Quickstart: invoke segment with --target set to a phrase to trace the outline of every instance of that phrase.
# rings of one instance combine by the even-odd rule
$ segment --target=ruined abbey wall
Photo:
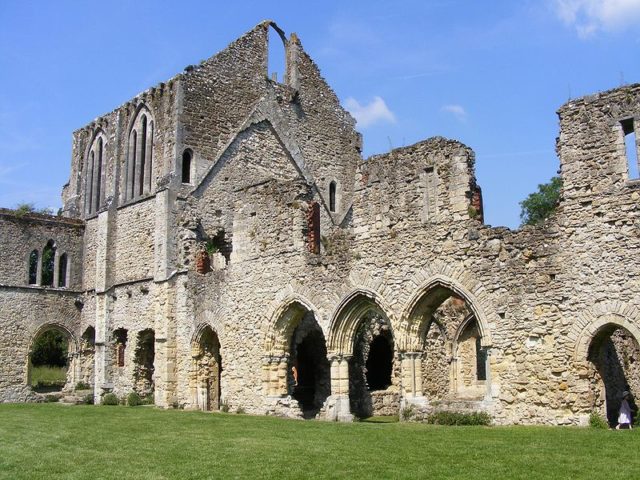
[[[59,323],[79,347],[72,367],[74,379],[92,378],[96,402],[104,392],[152,394],[157,405],[205,409],[242,409],[250,413],[347,420],[356,415],[404,413],[417,420],[437,410],[488,411],[496,423],[583,424],[591,411],[615,410],[619,389],[627,387],[639,396],[636,364],[640,334],[636,250],[638,180],[629,179],[623,138],[640,127],[640,86],[634,85],[570,102],[561,108],[558,147],[564,188],[556,213],[543,224],[514,231],[484,225],[480,189],[475,179],[473,150],[458,142],[438,137],[362,160],[360,134],[296,36],[282,37],[288,67],[276,81],[267,75],[267,37],[277,26],[265,21],[215,56],[140,95],[74,133],[71,180],[63,189],[65,219],[22,221],[13,212],[0,213],[0,235],[17,240],[19,256],[0,252],[0,313],[6,345],[17,342],[19,352],[3,365],[0,402],[36,398],[26,385],[28,351],[39,328]],[[29,283],[29,254],[36,244],[44,246],[53,233],[70,253],[70,282],[59,288]],[[2,346],[2,359],[16,351]]]

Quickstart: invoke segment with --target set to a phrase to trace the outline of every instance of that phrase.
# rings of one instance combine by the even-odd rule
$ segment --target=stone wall
[[[640,331],[638,267],[639,181],[628,178],[623,135],[640,124],[640,85],[634,85],[572,101],[561,108],[558,147],[564,188],[556,213],[543,224],[514,231],[483,225],[480,190],[475,178],[473,150],[459,142],[438,137],[363,160],[353,119],[345,112],[294,34],[284,39],[287,70],[281,83],[267,78],[267,35],[276,25],[265,21],[215,56],[141,95],[75,133],[71,177],[63,192],[65,215],[85,221],[32,219],[28,225],[10,213],[0,213],[1,237],[17,238],[22,257],[0,252],[0,306],[7,339],[20,338],[18,351],[3,371],[2,401],[31,398],[24,379],[30,334],[54,314],[76,338],[94,326],[95,342],[93,367],[96,399],[105,391],[146,393],[153,388],[157,405],[207,409],[225,405],[233,411],[346,420],[353,414],[396,414],[409,406],[421,417],[435,410],[487,410],[499,424],[582,424],[592,411],[614,410],[622,377],[637,394],[636,349]],[[52,232],[68,244],[82,270],[72,270],[75,293],[25,287],[29,249],[51,237]],[[144,111],[154,120],[152,184],[132,197],[124,192],[130,178],[131,128]],[[99,206],[87,208],[87,162],[96,138],[103,139],[105,160]],[[376,338],[385,335],[392,350],[390,384],[371,389],[369,371],[375,366]],[[295,385],[293,370],[315,357],[313,399]],[[193,153],[191,182],[182,184],[182,157],[187,147]],[[147,362],[153,345],[153,367],[136,360],[142,331],[147,341]],[[84,379],[91,375],[87,358],[75,372]],[[336,184],[336,208],[332,211],[329,200],[329,183]],[[614,354],[623,359],[617,378],[609,360]],[[126,348],[119,347],[115,332],[127,330]],[[5,345],[1,358],[12,354]]]
[[[82,280],[83,268],[82,246],[84,227],[82,222],[53,216],[32,213],[24,214],[19,214],[12,210],[0,209],[0,238],[2,238],[3,247],[0,252],[0,284],[4,285],[25,286],[29,285],[29,260],[31,252],[36,251],[38,255],[38,274],[33,285],[39,287],[42,283],[42,255],[45,247],[49,241],[53,241],[56,251],[55,255],[54,270],[59,266],[59,257],[65,253],[67,257],[67,272],[64,287],[74,290],[80,289]],[[59,271],[54,271],[54,276],[57,280]],[[55,288],[62,283],[54,282]]]

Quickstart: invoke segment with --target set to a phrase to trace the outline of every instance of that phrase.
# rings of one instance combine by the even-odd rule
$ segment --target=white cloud
[[[450,105],[445,105],[441,107],[441,111],[453,115],[458,121],[462,122],[466,122],[468,115],[465,109],[460,105],[452,104],[448,104]]]
[[[381,97],[375,96],[371,102],[365,105],[360,104],[357,100],[352,97],[347,98],[344,103],[344,107],[348,110],[355,119],[360,127],[364,128],[380,122],[396,123],[396,118],[393,112],[390,111],[385,102]]]
[[[613,32],[623,30],[629,26],[637,24],[640,20],[640,0],[553,0],[552,5],[556,14],[566,25],[575,27],[577,33],[580,38],[587,38],[599,31]]]

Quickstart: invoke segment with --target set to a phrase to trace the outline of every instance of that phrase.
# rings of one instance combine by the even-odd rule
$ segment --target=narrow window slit
[[[624,137],[625,149],[628,168],[628,179],[636,179],[640,178],[640,174],[638,162],[638,148],[633,119],[627,119],[620,122]]]

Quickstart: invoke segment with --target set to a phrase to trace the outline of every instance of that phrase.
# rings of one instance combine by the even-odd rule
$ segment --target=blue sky
[[[72,131],[154,85],[215,53],[263,19],[274,19],[288,34],[295,31],[345,106],[357,117],[366,156],[439,135],[460,140],[475,150],[477,175],[485,199],[485,219],[488,224],[515,227],[519,224],[519,202],[558,171],[558,162],[554,149],[558,129],[555,111],[567,100],[640,80],[640,0],[433,1],[273,2],[246,0],[242,2],[146,1],[95,2],[2,0],[0,4],[0,206],[11,207],[22,201],[58,208],[61,187],[68,180]]]

